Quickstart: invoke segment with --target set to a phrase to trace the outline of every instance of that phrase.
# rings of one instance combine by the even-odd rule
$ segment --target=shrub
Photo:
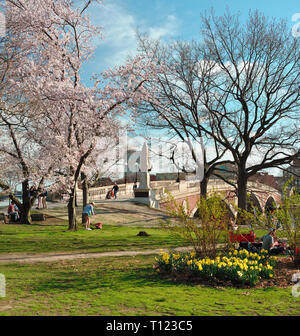
[[[231,247],[232,245],[229,240],[230,220],[228,213],[228,208],[220,195],[214,194],[206,199],[202,198],[198,201],[197,206],[199,217],[197,218],[191,218],[191,210],[188,203],[186,209],[181,205],[177,203],[171,194],[169,193],[166,201],[167,205],[166,208],[167,212],[170,217],[176,218],[176,221],[167,220],[162,223],[164,227],[176,234],[188,240],[194,248],[195,252],[198,257],[206,255],[211,257],[215,257],[217,252],[217,244],[219,243],[222,236],[226,238],[226,244],[225,249]]]
[[[274,215],[277,220],[281,225],[283,229],[287,234],[289,243],[293,253],[296,249],[300,250],[300,196],[297,192],[289,191],[289,186],[290,180],[285,185],[283,189],[283,194],[281,206],[275,211]],[[296,254],[292,254],[292,258],[294,259],[294,262],[299,262],[300,257],[299,255],[298,260]]]
[[[168,273],[183,274],[198,277],[204,279],[211,279],[230,280],[239,283],[253,286],[258,282],[260,278],[272,278],[274,274],[273,268],[276,263],[276,258],[269,256],[267,251],[263,250],[259,253],[252,253],[245,250],[238,251],[233,249],[221,257],[211,258],[207,257],[197,260],[195,252],[182,254],[162,253],[156,259],[156,265],[154,266],[159,272]]]

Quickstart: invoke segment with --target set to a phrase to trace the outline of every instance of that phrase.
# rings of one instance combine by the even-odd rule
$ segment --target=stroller
[[[111,190],[109,190],[106,195],[106,199],[110,199],[114,196],[114,192],[113,189]]]
[[[254,252],[259,252],[262,246],[262,243],[255,243],[255,235],[254,231],[250,231],[248,234],[235,234],[231,232],[229,232],[229,237],[231,242],[239,242],[239,250],[244,249],[248,250],[250,252],[256,253]]]

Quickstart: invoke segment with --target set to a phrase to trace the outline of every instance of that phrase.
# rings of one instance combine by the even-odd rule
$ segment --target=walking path
[[[56,254],[52,253],[46,254],[19,254],[15,253],[11,254],[0,255],[0,264],[17,263],[23,263],[46,262],[53,262],[65,260],[82,259],[109,257],[132,256],[158,254],[169,250],[165,249],[155,249],[153,250],[125,251],[98,252],[90,253],[72,253]],[[193,249],[192,247],[179,247],[172,250],[177,252],[182,251],[189,251]]]

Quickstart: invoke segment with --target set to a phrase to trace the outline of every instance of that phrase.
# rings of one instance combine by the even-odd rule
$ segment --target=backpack
[[[96,229],[102,229],[102,223],[98,223],[96,224],[95,225]]]

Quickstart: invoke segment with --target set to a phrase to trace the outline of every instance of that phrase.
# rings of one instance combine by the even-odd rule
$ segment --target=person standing
[[[90,225],[90,217],[93,215],[95,215],[94,210],[95,203],[93,202],[92,202],[88,204],[83,208],[82,217],[83,215],[83,220],[86,230],[91,230]]]
[[[38,203],[36,209],[42,209],[43,205],[43,193],[40,193],[38,196]]]
[[[137,182],[134,182],[133,187],[133,197],[135,197],[135,191],[137,188]]]
[[[34,186],[31,186],[28,193],[29,198],[31,199],[35,196],[36,190]]]
[[[44,191],[42,195],[42,201],[43,209],[47,209],[47,199],[48,193],[46,189],[44,189]]]
[[[117,194],[119,190],[119,186],[117,184],[116,182],[113,188],[114,194],[114,198],[117,199]]]

